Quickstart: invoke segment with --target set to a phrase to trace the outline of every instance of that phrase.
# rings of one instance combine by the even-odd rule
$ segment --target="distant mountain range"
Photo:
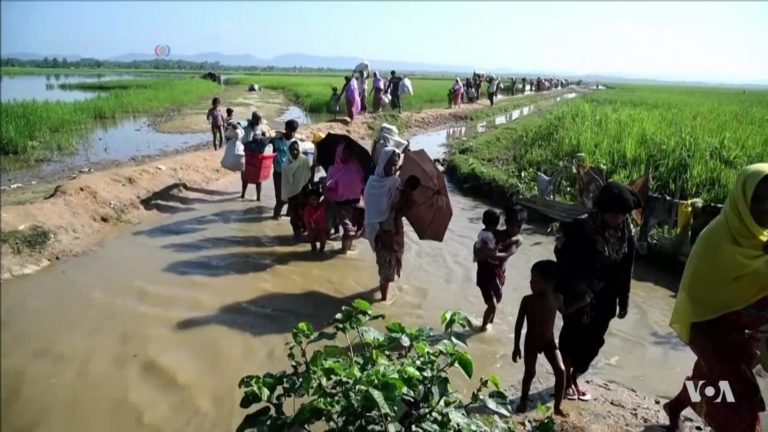
[[[434,64],[386,60],[375,60],[341,56],[320,56],[297,53],[291,53],[265,59],[248,54],[225,54],[217,52],[209,52],[190,55],[172,53],[168,59],[195,62],[219,63],[226,66],[263,67],[271,66],[282,68],[298,67],[315,68],[327,68],[339,70],[351,69],[364,60],[368,61],[374,69],[384,72],[391,70],[402,72],[454,74],[466,76],[472,73],[475,68],[466,65]],[[492,72],[501,75],[512,75],[533,77],[551,75],[568,77],[574,79],[583,79],[588,81],[660,84],[675,84],[712,85],[714,82],[693,82],[689,80],[668,77],[652,79],[624,74],[576,73],[565,71],[516,70],[502,69],[492,69]],[[45,57],[52,58],[66,58],[71,61],[81,59],[80,55],[59,55],[53,54],[45,55],[36,53],[20,52],[3,54],[2,58],[17,58],[23,60],[41,60]],[[128,53],[101,60],[127,62],[138,60],[144,61],[156,59],[155,55],[140,53]],[[725,83],[721,84],[743,87],[768,87],[768,79],[748,84]]]
[[[408,62],[381,60],[371,60],[354,57],[332,56],[319,56],[297,53],[290,53],[266,59],[259,58],[248,54],[232,55],[215,52],[209,52],[192,55],[172,54],[171,59],[175,59],[196,62],[218,62],[223,65],[232,66],[281,67],[295,67],[345,69],[350,69],[363,61],[367,61],[378,69],[386,70],[390,69],[419,72],[472,72],[472,68],[468,66],[428,64],[413,62]],[[156,58],[151,54],[127,53],[107,60],[123,61],[144,60],[150,60]]]

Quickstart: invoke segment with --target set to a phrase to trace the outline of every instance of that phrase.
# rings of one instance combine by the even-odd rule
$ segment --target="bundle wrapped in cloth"
[[[378,161],[380,155],[384,148],[393,147],[402,153],[409,145],[410,142],[400,137],[398,129],[395,126],[385,123],[381,125],[381,126],[376,136],[372,153],[373,160]]]
[[[411,82],[409,78],[405,77],[400,83],[400,86],[399,91],[400,95],[408,94],[413,95],[413,87]]]

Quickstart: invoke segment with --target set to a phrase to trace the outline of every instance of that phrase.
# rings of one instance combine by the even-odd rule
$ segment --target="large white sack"
[[[412,84],[409,78],[404,78],[401,82],[399,91],[400,95],[407,94],[413,95],[413,91]]]

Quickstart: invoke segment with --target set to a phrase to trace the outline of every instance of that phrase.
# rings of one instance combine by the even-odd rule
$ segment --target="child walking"
[[[517,247],[508,247],[506,251],[501,252],[496,239],[497,231],[500,221],[499,213],[489,208],[483,214],[482,222],[484,227],[480,232],[473,248],[474,260],[477,264],[476,283],[481,292],[486,308],[483,315],[483,321],[480,331],[486,331],[489,324],[493,323],[495,317],[497,306],[502,297],[502,288],[505,282],[504,262],[517,251]]]
[[[554,335],[554,325],[557,311],[563,313],[583,306],[591,300],[589,293],[580,301],[569,307],[568,311],[564,309],[562,296],[554,291],[558,278],[558,263],[549,259],[536,262],[532,267],[530,285],[532,293],[522,298],[515,327],[514,349],[512,354],[513,362],[517,362],[521,358],[520,339],[524,323],[527,322],[527,329],[524,344],[524,373],[520,401],[516,412],[521,413],[528,411],[529,394],[531,385],[536,373],[536,363],[539,354],[543,353],[552,368],[555,378],[555,391],[554,414],[563,417],[568,416],[562,410],[561,406],[565,389],[565,368]]]
[[[326,206],[324,200],[322,200],[322,193],[318,187],[311,187],[308,192],[308,201],[303,213],[304,222],[311,247],[312,252],[317,253],[324,253],[326,245],[328,231],[328,227],[326,221]]]
[[[329,111],[334,114],[334,119],[336,119],[338,114],[340,110],[340,106],[341,96],[338,92],[338,87],[332,87],[332,93],[330,97],[329,104]]]
[[[214,97],[212,101],[212,106],[207,113],[207,120],[211,127],[213,138],[213,142],[214,150],[220,149],[223,145],[224,125],[224,118],[220,108],[221,103],[219,97]],[[218,139],[218,146],[217,143],[217,137]]]

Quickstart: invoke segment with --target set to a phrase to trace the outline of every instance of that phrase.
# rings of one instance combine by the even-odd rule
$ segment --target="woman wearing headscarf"
[[[384,80],[380,77],[379,73],[375,71],[373,75],[372,89],[374,113],[380,112],[382,108],[383,97],[385,85],[384,84]]]
[[[402,218],[402,211],[407,199],[402,187],[400,178],[396,174],[401,154],[395,147],[386,147],[381,151],[374,176],[370,177],[365,187],[364,198],[366,204],[365,221],[365,236],[375,253],[379,279],[379,287],[382,301],[387,301],[389,286],[400,275],[405,242]]]
[[[307,186],[311,178],[311,169],[310,164],[306,156],[301,153],[298,141],[293,141],[289,146],[289,158],[287,162],[283,167],[281,188],[282,200],[288,203],[288,213],[295,238],[299,238],[303,231],[303,213],[305,202],[305,195]]]
[[[679,394],[663,406],[670,419],[669,431],[678,431],[681,412],[690,406],[715,432],[761,432],[759,413],[766,410],[753,370],[761,357],[763,368],[767,367],[768,349],[765,339],[759,337],[768,327],[768,162],[747,166],[740,172],[721,212],[700,235],[689,256],[677,296],[670,324],[682,341],[687,343],[697,358],[689,382],[693,384],[693,394],[689,394],[689,386],[683,386]],[[732,394],[723,394],[722,382],[726,382]],[[716,394],[705,393],[708,388],[716,389]],[[700,401],[692,400],[698,394]]]
[[[342,239],[342,253],[347,253],[350,249],[357,230],[353,222],[355,206],[359,203],[365,186],[364,181],[364,173],[360,164],[354,157],[353,148],[346,144],[337,146],[334,165],[329,168],[326,178],[325,197],[330,203],[330,219],[341,224],[343,230]]]
[[[609,182],[600,189],[593,203],[593,210],[587,215],[568,223],[561,224],[561,231],[555,249],[555,254],[562,270],[562,282],[558,288],[565,300],[567,306],[591,293],[592,303],[564,315],[559,343],[566,370],[566,397],[570,399],[591,400],[591,395],[578,382],[578,377],[586,372],[604,344],[604,338],[611,320],[615,317],[622,319],[626,316],[635,251],[635,243],[628,215],[641,205],[639,197],[628,187],[616,182]]]
[[[361,109],[361,104],[357,76],[355,75],[351,77],[346,75],[345,79],[345,83],[342,89],[342,93],[344,96],[346,101],[347,115],[352,122],[354,119],[355,115],[358,115]]]
[[[452,88],[453,90],[453,105],[456,107],[460,107],[462,100],[462,96],[464,92],[464,88],[462,84],[461,79],[457,77]]]

